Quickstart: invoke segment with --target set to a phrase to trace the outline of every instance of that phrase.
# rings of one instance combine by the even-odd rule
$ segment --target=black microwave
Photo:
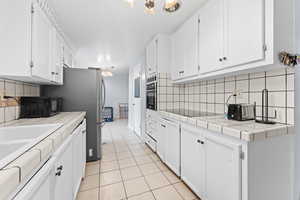
[[[63,101],[63,99],[58,97],[53,98],[51,97],[21,97],[20,100],[20,118],[36,118],[49,117],[57,114],[62,111]]]

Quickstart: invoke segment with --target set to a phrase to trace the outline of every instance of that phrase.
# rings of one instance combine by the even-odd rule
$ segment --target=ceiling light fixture
[[[124,0],[131,6],[129,7],[133,7],[134,5],[134,0]]]
[[[172,13],[178,10],[181,6],[181,1],[179,0],[165,0],[164,8],[163,9],[164,11]]]
[[[113,75],[113,73],[111,71],[105,70],[103,71],[102,72],[102,76],[107,77],[112,77]]]
[[[146,0],[145,5],[145,9],[146,13],[150,14],[154,14],[154,10],[155,4],[154,0]]]

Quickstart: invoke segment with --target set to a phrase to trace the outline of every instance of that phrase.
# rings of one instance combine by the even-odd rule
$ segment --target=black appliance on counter
[[[229,103],[228,108],[227,116],[229,120],[235,120],[239,121],[254,120],[255,118],[255,106],[251,104],[230,104]]]
[[[157,110],[157,80],[156,76],[154,76],[147,79],[146,88],[146,105],[147,109],[156,110]]]
[[[51,97],[21,97],[20,100],[20,118],[36,118],[49,117],[57,114],[62,111],[63,101],[63,99],[58,97],[53,98]]]

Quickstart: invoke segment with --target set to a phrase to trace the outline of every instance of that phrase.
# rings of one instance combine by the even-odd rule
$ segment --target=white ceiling
[[[98,66],[105,67],[114,65],[119,73],[128,71],[128,67],[135,64],[143,55],[146,44],[150,41],[153,36],[158,33],[171,33],[200,7],[205,0],[185,0],[181,8],[178,12],[171,14],[163,12],[162,9],[163,0],[156,0],[156,13],[153,15],[146,14],[144,11],[144,0],[136,0],[133,9],[123,0],[49,0],[55,12],[58,22],[77,50],[76,57],[78,67],[85,67]],[[104,58],[101,60],[98,59],[100,54]],[[112,59],[106,59],[106,55]]]

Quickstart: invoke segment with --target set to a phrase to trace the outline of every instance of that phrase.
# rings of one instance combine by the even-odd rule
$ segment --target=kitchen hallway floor
[[[126,120],[119,120],[114,122],[106,124],[103,129],[103,157],[101,161],[87,163],[86,168],[86,176],[81,185],[77,200],[194,200],[198,199],[181,181],[178,177],[173,174],[160,160],[133,132],[128,129]]]

